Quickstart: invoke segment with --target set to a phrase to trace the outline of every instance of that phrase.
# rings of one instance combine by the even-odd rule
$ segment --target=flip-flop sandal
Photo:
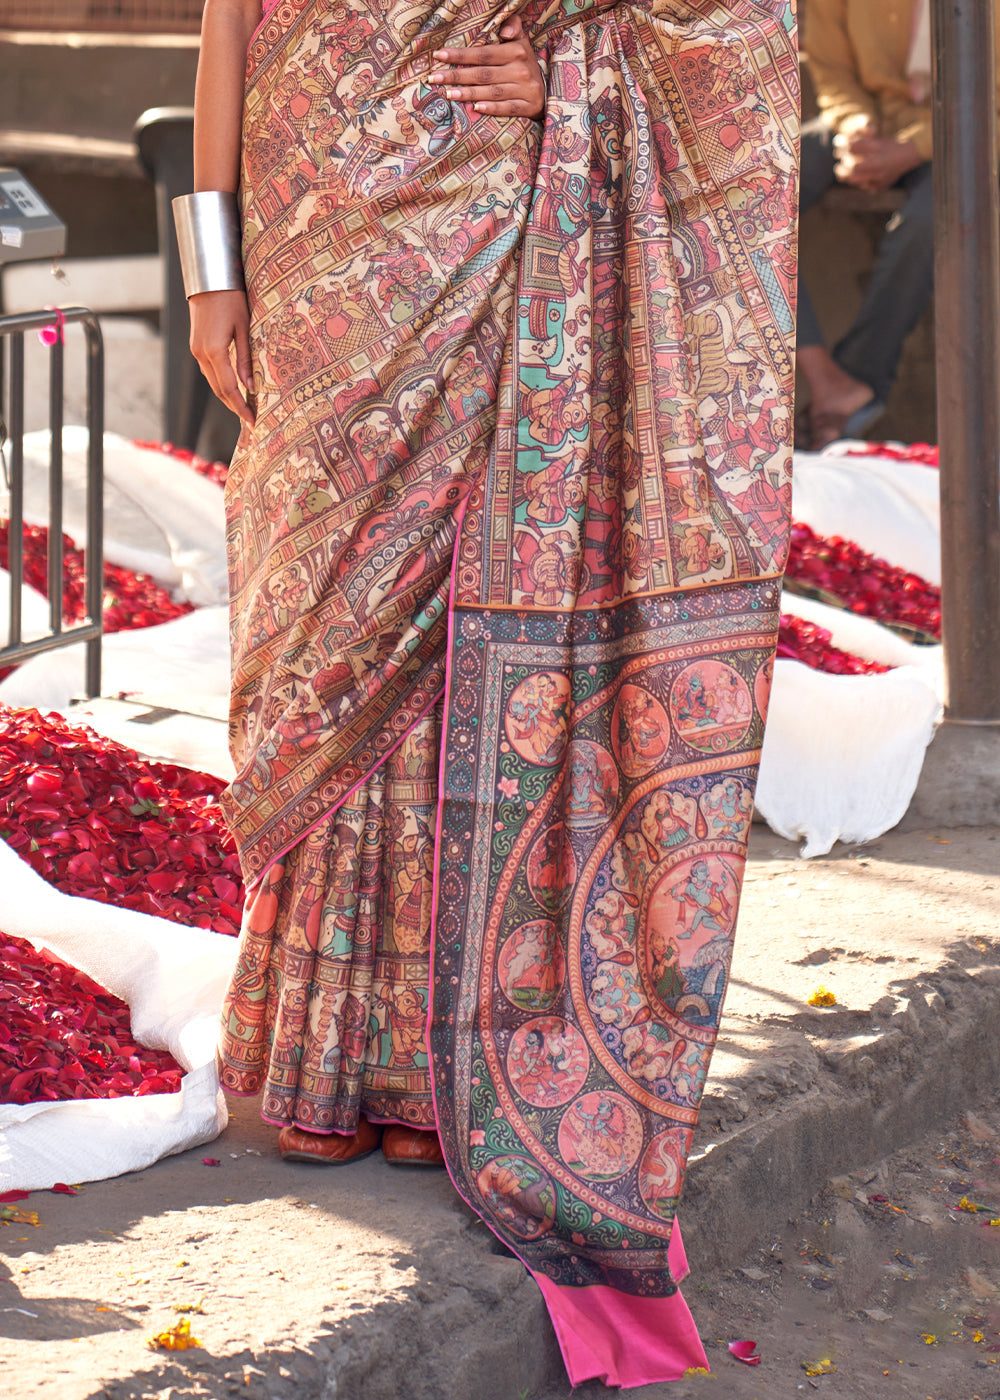
[[[848,417],[843,426],[842,438],[849,440],[863,440],[866,430],[880,418],[886,412],[886,403],[875,397]]]

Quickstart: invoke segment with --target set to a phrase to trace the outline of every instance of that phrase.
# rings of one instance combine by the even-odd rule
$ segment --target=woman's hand
[[[430,84],[445,85],[444,95],[450,100],[471,103],[476,111],[501,116],[540,117],[544,109],[545,90],[539,64],[518,15],[514,15],[500,27],[499,37],[502,42],[465,48],[436,50],[432,57],[441,65],[429,75]]]
[[[253,386],[249,337],[249,314],[245,292],[240,291],[214,291],[193,295],[188,301],[191,325],[190,348],[214,394],[244,422],[252,427],[256,416],[247,399],[252,396]],[[236,368],[235,373],[229,351],[234,345]],[[242,385],[247,397],[239,390]]]

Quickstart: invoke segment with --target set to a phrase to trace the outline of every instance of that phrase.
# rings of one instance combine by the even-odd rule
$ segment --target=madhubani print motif
[[[672,1291],[665,1253],[727,985],[761,741],[769,678],[778,584],[765,582],[638,602],[618,622],[605,610],[535,616],[460,610],[446,749],[446,803],[441,834],[432,1041],[440,1121],[471,1188],[469,1197],[532,1268],[565,1285],[610,1283],[626,1292],[655,1295]],[[540,705],[536,744],[523,742],[528,696],[547,697],[549,721]],[[695,706],[691,725],[675,720]],[[455,1028],[472,1024],[469,1043]]]
[[[227,486],[234,673],[231,742],[238,773],[224,800],[248,879],[255,881],[384,759],[443,691],[448,598],[457,519],[490,453],[500,363],[508,345],[520,238],[529,204],[539,132],[536,122],[470,118],[419,77],[446,24],[455,42],[490,21],[490,7],[477,0],[456,24],[416,3],[383,8],[284,0],[270,11],[249,48],[243,153],[244,254],[250,303],[257,423],[238,448]]]
[[[452,1169],[473,1205],[535,1271],[564,1286],[610,1283],[628,1293],[661,1297],[674,1291],[666,1252],[728,978],[770,679],[789,505],[796,66],[786,6],[698,4],[606,11],[548,29],[549,87],[545,127],[517,285],[518,332],[502,371],[494,454],[462,524],[447,709],[431,1047],[439,1116]]]
[[[235,457],[227,493],[234,666],[232,744],[239,771],[224,800],[254,894],[224,1049],[248,1085],[275,1026],[267,1102],[277,1120],[350,1129],[358,1102],[387,1117],[426,1113],[418,1081],[416,951],[379,945],[379,929],[423,930],[432,886],[429,1069],[448,1166],[464,1197],[540,1276],[569,1286],[602,1283],[651,1299],[675,1293],[666,1251],[727,980],[769,684],[789,511],[797,75],[793,6],[785,0],[528,1],[522,12],[545,67],[544,121],[475,118],[425,83],[431,49],[486,39],[510,8],[491,0],[448,6],[278,0],[249,47],[242,197],[258,420]],[[437,839],[428,836],[426,790],[392,816],[388,790],[443,691]],[[324,990],[308,990],[319,964],[298,914],[320,908]],[[372,983],[363,1019],[351,1003],[356,979]],[[370,840],[373,864],[350,855]],[[350,960],[335,939],[350,926]]]
[[[248,899],[235,972],[225,1000],[219,1076],[228,1093],[262,1095],[262,1116],[278,1125],[294,1124],[313,1132],[355,1132],[360,1111],[373,1121],[398,1121],[425,1128],[434,1124],[425,1035],[428,1006],[432,889],[440,704],[414,730],[367,783],[270,868]]]

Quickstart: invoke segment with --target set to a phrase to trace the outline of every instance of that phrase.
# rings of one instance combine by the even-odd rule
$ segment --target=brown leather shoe
[[[432,1130],[413,1129],[399,1124],[390,1124],[385,1127],[382,1139],[382,1150],[386,1161],[391,1164],[427,1167],[444,1166],[444,1156],[437,1133]]]
[[[312,1162],[330,1165],[343,1165],[362,1159],[376,1150],[382,1137],[381,1127],[361,1118],[357,1132],[352,1137],[334,1133],[320,1135],[310,1133],[293,1126],[287,1126],[280,1131],[278,1139],[279,1152],[282,1158],[289,1161]]]

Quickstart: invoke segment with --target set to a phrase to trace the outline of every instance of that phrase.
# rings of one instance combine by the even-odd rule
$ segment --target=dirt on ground
[[[997,966],[997,834],[993,832],[890,834],[874,846],[806,863],[769,831],[755,832],[730,997],[698,1142],[721,1145],[693,1169],[687,1206],[691,1240],[703,1257],[684,1289],[708,1351],[713,1374],[634,1392],[638,1400],[775,1400],[819,1394],[834,1400],[1000,1400],[1000,1286],[1000,1178],[1000,1122],[994,1055],[984,1046],[981,1075],[941,1062],[893,1061],[895,1077],[861,1081],[827,1065],[845,1037],[875,1057],[883,1032],[917,1055],[946,1054],[952,1042],[934,1026],[958,1028],[968,987],[996,994],[985,975]],[[283,1163],[254,1102],[233,1101],[234,1119],[219,1140],[127,1176],[85,1185],[76,1196],[37,1191],[19,1205],[40,1223],[0,1222],[0,1397],[21,1400],[456,1400],[568,1400],[570,1393],[537,1287],[461,1202],[445,1173],[394,1171],[378,1155],[344,1170]],[[771,1220],[770,1234],[744,1229],[745,1252],[728,1203],[720,1251],[700,1210],[721,1152],[739,1157],[742,1130],[752,1125],[766,1183],[780,1179],[767,1125],[808,1100],[820,1116],[798,1118],[816,1137],[816,1183],[752,1217]],[[912,1098],[925,1070],[929,1084],[956,1083],[953,1111],[906,1118],[911,1146],[824,1185],[823,1164],[874,1159],[899,1136],[873,1149],[861,1126],[858,1151],[823,1117],[879,1084],[886,1113],[894,1096]],[[202,1346],[170,1351],[149,1342],[186,1320]],[[837,992],[837,1006],[816,1012],[805,1001],[821,980]],[[727,1351],[732,1341],[756,1341],[761,1365],[744,1365]],[[614,1392],[589,1384],[573,1400],[607,1400]],[[722,1254],[727,1268],[712,1272],[703,1261]]]
[[[373,1305],[392,1312],[400,1334],[426,1326],[416,1350],[446,1345],[454,1319],[442,1312],[442,1302],[458,1280],[466,1292],[458,1324],[486,1315],[506,1296],[530,1302],[532,1286],[515,1260],[494,1252],[442,1173],[394,1172],[377,1158],[343,1173],[281,1163],[244,1104],[235,1123],[214,1147],[220,1167],[205,1166],[202,1148],[175,1160],[171,1192],[150,1215],[150,1171],[95,1185],[72,1197],[37,1192],[20,1207],[38,1212],[40,1225],[4,1225],[5,1262],[0,1271],[3,1394],[19,1400],[132,1400],[243,1396],[250,1400],[363,1400],[369,1392],[363,1377],[330,1386],[346,1336],[370,1328]],[[684,1288],[707,1349],[713,1374],[631,1392],[639,1400],[783,1400],[817,1394],[829,1400],[1000,1400],[1000,1223],[1000,1127],[1000,1111],[994,1100],[878,1163],[832,1181],[819,1198],[730,1270],[688,1280]],[[176,1353],[147,1349],[147,1340],[184,1319],[204,1347]],[[468,1391],[440,1390],[441,1396],[496,1394],[527,1400],[540,1392],[517,1381],[484,1390],[472,1368]],[[755,1342],[760,1365],[742,1364],[727,1351],[729,1342]],[[573,1391],[574,1400],[607,1400],[614,1392],[592,1384]],[[393,1392],[403,1400],[425,1391],[414,1370],[411,1384],[399,1378]],[[546,1400],[570,1400],[569,1384],[555,1379],[542,1389]],[[539,1310],[528,1335],[541,1339],[544,1321]],[[328,1245],[330,1223],[337,1223],[336,1248]]]
[[[993,1100],[957,1117],[946,1130],[928,1133],[920,1142],[852,1174],[835,1178],[814,1202],[734,1267],[711,1278],[689,1280],[684,1289],[705,1344],[713,1374],[635,1391],[635,1400],[781,1400],[816,1395],[828,1400],[1000,1400],[1000,1111]],[[741,1363],[728,1352],[729,1342],[755,1342],[760,1365]],[[602,1387],[583,1387],[573,1392],[574,1400],[602,1400],[611,1393]],[[547,1400],[566,1400],[568,1389],[552,1391]]]

